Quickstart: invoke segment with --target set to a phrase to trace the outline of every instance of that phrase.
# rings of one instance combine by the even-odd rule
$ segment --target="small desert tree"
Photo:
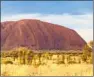
[[[63,53],[62,56],[62,63],[66,63],[63,61],[65,61],[65,57]]]
[[[3,50],[1,53],[1,57],[4,58],[6,57],[5,51],[4,53]]]
[[[90,59],[90,63],[93,63],[93,52],[94,42],[92,40],[91,42],[90,40],[89,45],[92,50]]]
[[[38,53],[39,64],[41,64],[41,58],[42,54],[40,53]]]
[[[14,62],[17,57],[18,59],[18,52],[15,50],[11,50],[10,52],[12,57],[13,57]]]
[[[50,56],[49,57],[49,52],[45,52],[44,55],[46,60],[47,59],[48,60]]]
[[[42,59],[41,63],[43,64],[47,64],[47,61],[50,59],[49,52],[45,52],[41,54],[41,61]]]
[[[70,63],[71,59],[71,55],[68,55],[67,58],[68,65]]]
[[[86,44],[83,49],[82,61],[83,60],[85,62],[87,62],[88,58],[91,57],[92,49],[93,48],[91,48]]]
[[[34,54],[33,59],[32,65],[35,67],[38,67],[40,64],[39,59],[39,55],[38,54]]]
[[[61,55],[57,54],[57,64],[64,64],[65,62],[64,63],[65,57],[62,53]]]
[[[19,57],[20,64],[25,64],[29,62],[29,59],[32,52],[30,52],[32,51],[25,47],[21,47],[17,49]]]
[[[90,41],[89,44],[90,47],[93,48],[94,42],[92,41]]]
[[[26,64],[31,64],[32,62],[33,56],[33,52],[30,50],[28,50],[26,54]]]

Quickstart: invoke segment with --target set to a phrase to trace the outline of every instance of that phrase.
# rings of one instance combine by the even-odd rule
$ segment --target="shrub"
[[[5,61],[4,64],[13,64],[13,62],[11,61]]]
[[[58,55],[57,60],[57,64],[64,64],[65,62],[64,63],[65,57],[62,53],[62,55]]]
[[[91,49],[88,45],[85,45],[84,49],[83,47],[83,52],[82,59],[84,62],[88,62],[87,61],[92,55],[91,56],[92,51],[92,47]]]

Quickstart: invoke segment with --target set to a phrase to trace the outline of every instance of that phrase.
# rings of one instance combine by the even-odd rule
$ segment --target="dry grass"
[[[93,76],[93,65],[91,64],[66,64],[68,65],[64,64],[60,64],[60,65],[55,64],[51,64],[49,60],[49,63],[46,65],[41,65],[38,67],[37,68],[31,65],[16,65],[12,64],[14,65],[9,64],[5,65],[6,64],[1,64],[1,75],[4,76]]]
[[[67,54],[63,54],[64,58],[65,59],[62,59],[62,54],[59,55],[59,58],[57,54],[52,54],[54,55],[50,58],[52,59],[47,59],[43,57],[40,58],[41,61],[39,62],[39,57],[36,57],[36,59],[33,58],[32,60],[32,64],[28,65],[27,64],[23,65],[20,63],[18,63],[22,60],[19,60],[19,57],[14,60],[14,58],[12,57],[1,57],[1,76],[93,76],[93,64],[87,63],[88,62],[83,62],[81,58],[82,54],[73,54],[65,53]],[[68,62],[70,61],[67,59],[70,55],[71,58],[69,59],[71,60],[75,63],[72,64]],[[61,60],[65,61],[63,62],[66,64],[60,63],[57,62]],[[46,52],[46,57],[50,56],[47,53]],[[40,63],[41,62],[42,63],[38,66],[35,65]],[[8,64],[11,62],[13,62],[13,64]],[[23,58],[22,61],[24,60]],[[44,64],[46,65],[41,65]],[[7,61],[7,65],[6,63]]]

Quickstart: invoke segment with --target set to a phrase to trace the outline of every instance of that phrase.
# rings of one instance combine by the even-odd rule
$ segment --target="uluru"
[[[67,27],[55,24],[34,19],[22,19],[24,20],[15,21],[11,21],[1,22],[1,46],[2,50],[7,50],[19,47],[26,47],[36,50],[40,50],[45,49],[49,50],[53,49],[66,50],[81,50],[84,46],[86,43],[75,30],[67,28]]]

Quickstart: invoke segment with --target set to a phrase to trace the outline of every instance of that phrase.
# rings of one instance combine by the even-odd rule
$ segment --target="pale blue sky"
[[[60,14],[64,13],[77,14],[82,14],[88,12],[92,12],[93,11],[92,6],[93,8],[93,2],[91,1],[2,1],[1,4],[1,8],[2,6],[1,11],[2,15],[14,14],[25,13],[34,13],[49,14]]]
[[[93,1],[1,1],[1,21],[9,21],[25,19],[37,19],[48,22],[61,25],[76,30],[81,37],[85,39],[87,42],[91,40],[93,40]]]

